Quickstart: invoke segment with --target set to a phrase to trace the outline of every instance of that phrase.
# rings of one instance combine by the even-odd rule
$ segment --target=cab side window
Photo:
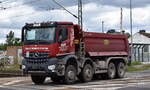
[[[68,29],[66,27],[62,27],[59,31],[59,41],[63,41],[67,40],[68,36]]]

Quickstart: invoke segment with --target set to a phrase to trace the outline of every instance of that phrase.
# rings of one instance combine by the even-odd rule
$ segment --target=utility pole
[[[124,30],[123,29],[123,9],[121,7],[120,18],[120,31],[123,35]]]
[[[132,27],[133,23],[132,18],[132,0],[130,0],[130,26],[131,38],[131,59],[130,64],[133,59],[133,32]]]
[[[83,20],[82,16],[83,18],[82,13],[82,0],[78,0],[78,25],[80,25],[81,29],[82,38],[80,40],[80,45],[79,43],[80,46],[79,51],[79,55],[80,59],[85,56],[85,47],[83,39],[84,36],[83,33],[84,35],[83,30]]]
[[[104,33],[104,21],[102,21],[102,33]]]
[[[78,24],[80,25],[81,29],[83,29],[83,25],[82,16],[82,0],[78,0]]]

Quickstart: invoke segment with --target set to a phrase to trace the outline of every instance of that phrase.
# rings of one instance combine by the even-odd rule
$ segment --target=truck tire
[[[125,71],[126,67],[124,63],[122,62],[121,62],[117,64],[116,70],[117,70],[116,74],[116,78],[123,78],[125,74]]]
[[[66,67],[65,76],[63,78],[65,83],[67,84],[71,84],[75,83],[76,79],[77,71],[74,65],[69,65]]]
[[[45,76],[41,76],[31,75],[32,82],[35,84],[40,85],[38,84],[43,84],[46,78]]]
[[[112,62],[110,62],[108,66],[107,76],[104,76],[109,78],[107,79],[114,79],[116,75],[116,68],[114,63]]]
[[[79,79],[84,82],[87,82],[92,80],[93,78],[93,68],[90,64],[86,64],[83,68],[79,76]]]

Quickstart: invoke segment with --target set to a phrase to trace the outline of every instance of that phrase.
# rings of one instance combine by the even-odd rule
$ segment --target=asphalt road
[[[51,81],[48,77],[43,85],[35,85],[31,82],[30,77],[18,77],[4,78],[0,78],[0,90],[150,90],[150,70],[143,70],[145,71],[140,71],[132,73],[127,73],[125,77],[125,78],[120,79],[106,80],[94,80],[90,82],[84,83],[78,82],[75,84],[71,85],[59,84],[55,84],[52,82]]]

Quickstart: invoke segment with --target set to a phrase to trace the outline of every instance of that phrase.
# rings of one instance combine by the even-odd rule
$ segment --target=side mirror
[[[60,43],[64,40],[61,39],[63,38],[61,34],[58,39],[58,43],[59,41]]]

